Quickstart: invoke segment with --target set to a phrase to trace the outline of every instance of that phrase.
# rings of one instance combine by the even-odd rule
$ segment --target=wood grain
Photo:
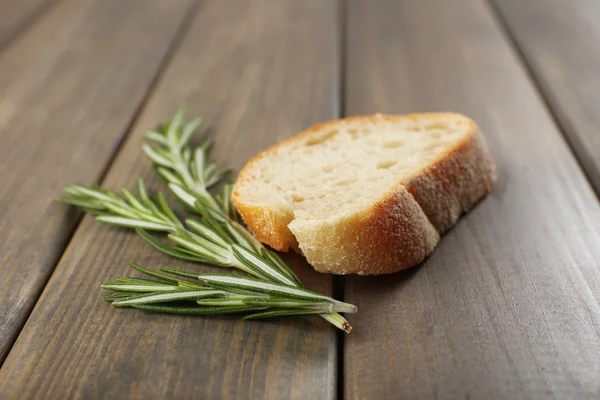
[[[0,51],[33,23],[37,18],[41,17],[44,13],[57,0],[0,0]]]
[[[32,398],[199,398],[204,399],[287,398],[330,399],[335,396],[337,371],[336,330],[319,317],[282,319],[265,322],[244,322],[234,317],[193,317],[158,315],[131,310],[114,309],[100,299],[100,282],[128,274],[126,264],[134,260],[151,268],[167,264],[201,272],[211,268],[177,262],[158,254],[134,234],[98,224],[91,218],[85,217],[0,372],[1,399],[19,395]],[[112,188],[131,187],[139,176],[145,179],[154,187],[160,187],[140,149],[144,129],[170,118],[178,106],[185,104],[191,115],[204,115],[210,127],[207,133],[215,137],[214,159],[220,164],[239,169],[248,158],[265,147],[315,122],[337,116],[339,109],[337,2],[315,0],[302,2],[261,0],[249,2],[225,1],[206,2],[203,6],[130,137],[107,176],[103,186]],[[292,258],[308,287],[323,293],[331,293],[332,278],[314,273],[297,258]]]
[[[171,2],[156,1],[66,1],[55,7],[0,56],[0,217],[0,362],[4,359],[64,249],[80,216],[55,202],[65,184],[76,182],[94,182],[99,178],[117,148],[133,116],[143,99],[191,3],[187,0]]]
[[[345,342],[344,365],[344,395],[350,399],[406,399],[591,399],[600,396],[600,246],[600,207],[592,191],[499,28],[489,8],[479,0],[367,1],[349,1],[346,95],[347,114],[378,112],[460,111],[474,118],[480,125],[494,155],[499,176],[494,192],[445,236],[435,253],[420,266],[403,273],[376,278],[347,277],[345,300],[356,304],[360,312],[349,318],[355,329]]]
[[[538,83],[551,108],[596,190],[600,195],[600,136],[597,131],[600,124],[599,106],[600,102],[600,48],[597,44],[600,40],[600,2],[592,0],[495,0],[494,3]]]

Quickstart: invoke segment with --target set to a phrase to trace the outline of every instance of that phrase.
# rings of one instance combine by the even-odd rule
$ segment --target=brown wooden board
[[[345,300],[358,305],[359,313],[348,317],[355,329],[344,344],[344,396],[353,399],[549,399],[599,398],[600,392],[600,234],[600,208],[596,198],[503,34],[488,5],[478,0],[352,1],[348,5],[346,114],[379,112],[454,111],[466,113],[478,122],[490,146],[498,168],[498,181],[493,192],[444,237],[436,252],[419,267],[390,276],[346,278]]]
[[[167,264],[201,272],[211,268],[175,261],[159,254],[134,234],[102,225],[85,216],[0,372],[0,399],[19,395],[32,398],[195,398],[204,399],[285,398],[326,399],[335,397],[337,372],[336,329],[318,317],[302,317],[260,322],[244,322],[235,317],[195,317],[160,315],[113,308],[100,299],[100,282],[130,274],[126,264],[132,260],[153,268]],[[170,118],[178,106],[186,105],[190,115],[204,115],[216,142],[213,157],[220,164],[239,169],[249,157],[271,144],[313,123],[337,116],[339,112],[339,54],[338,3],[330,1],[262,1],[249,2],[206,2],[200,9],[186,37],[103,183],[108,188],[132,187],[138,177],[146,178],[153,188],[161,187],[140,149],[144,129]],[[323,293],[331,294],[332,278],[312,272],[300,259],[292,257],[306,286]],[[81,157],[93,156],[89,151]]]
[[[600,2],[591,0],[493,0],[503,21],[510,32],[540,88],[596,190],[600,194],[600,136],[597,131],[600,124],[600,34]]]
[[[66,245],[81,214],[58,205],[55,200],[65,184],[76,182],[94,182],[100,177],[120,143],[137,109],[143,100],[191,3],[187,1],[91,1],[65,1],[54,7],[0,56],[0,282],[0,362],[4,359]]]
[[[57,0],[0,0],[0,51],[26,29],[51,6]]]

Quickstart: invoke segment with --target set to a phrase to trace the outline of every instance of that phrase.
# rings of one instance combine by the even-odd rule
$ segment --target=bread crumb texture
[[[250,229],[260,241],[282,251],[294,249],[302,252],[316,271],[339,274],[380,274],[394,272],[417,264],[433,251],[443,233],[454,225],[462,213],[466,212],[491,190],[495,177],[494,165],[483,138],[474,122],[465,116],[452,113],[430,113],[399,116],[383,115],[352,117],[317,125],[266,150],[249,161],[240,173],[232,195],[233,202]]]

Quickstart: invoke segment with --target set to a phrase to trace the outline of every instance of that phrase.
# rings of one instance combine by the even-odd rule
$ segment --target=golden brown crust
[[[445,232],[455,225],[460,216],[471,209],[482,198],[492,190],[492,186],[495,180],[495,168],[491,156],[475,123],[469,120],[470,130],[465,139],[441,155],[426,168],[417,172],[413,177],[406,179],[403,184],[414,197],[440,234]]]
[[[324,273],[373,275],[390,273],[408,268],[419,263],[432,252],[441,238],[414,199],[402,185],[398,186],[372,207],[361,212],[349,216],[341,220],[328,221],[300,222],[294,221],[289,225],[300,245],[300,248],[310,264],[318,271]]]
[[[235,199],[232,197],[232,202],[255,237],[261,242],[268,245],[277,250],[282,251],[287,251],[291,248],[298,248],[296,239],[290,231],[288,225],[294,218],[293,213],[290,212],[286,215],[282,216],[273,210],[266,207],[262,207],[249,205]]]
[[[317,271],[338,274],[356,273],[361,274],[381,274],[394,272],[417,264],[430,254],[439,241],[439,234],[451,228],[462,214],[470,209],[490,191],[495,178],[494,164],[475,123],[462,115],[447,113],[430,113],[400,116],[378,115],[352,117],[336,121],[331,121],[311,127],[299,134],[269,148],[249,161],[240,173],[232,195],[232,201],[250,229],[260,241],[282,251],[299,246],[309,262]],[[296,221],[291,212],[283,217],[267,207],[246,205],[241,199],[240,184],[254,179],[249,172],[257,161],[272,154],[281,146],[285,146],[327,129],[347,123],[388,120],[396,121],[404,119],[440,119],[443,118],[459,118],[469,125],[469,131],[465,138],[435,160],[391,191],[371,208],[350,216],[341,221]]]

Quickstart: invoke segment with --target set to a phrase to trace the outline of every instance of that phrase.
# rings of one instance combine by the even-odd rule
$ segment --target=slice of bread
[[[280,251],[299,250],[317,271],[338,274],[384,274],[404,269],[419,263],[431,253],[440,240],[440,235],[452,227],[461,215],[470,209],[491,190],[495,177],[494,163],[476,124],[466,116],[450,113],[430,113],[400,116],[380,115],[353,117],[317,125],[266,150],[249,161],[240,173],[232,194],[232,201],[249,228],[259,240]]]

